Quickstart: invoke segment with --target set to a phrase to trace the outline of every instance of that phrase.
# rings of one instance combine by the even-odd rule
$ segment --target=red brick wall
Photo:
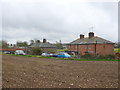
[[[78,54],[84,55],[85,53],[85,51],[91,52],[91,53],[95,54],[95,44],[90,44],[92,45],[77,45],[79,46],[75,45],[68,45],[68,50],[71,51],[77,51],[80,53]],[[103,55],[114,54],[114,45],[112,44],[97,44],[96,47],[96,54]]]
[[[77,51],[77,45],[71,45],[70,48],[71,51]]]
[[[114,45],[112,44],[98,44],[97,47],[97,53],[101,55],[103,55],[114,54]]]

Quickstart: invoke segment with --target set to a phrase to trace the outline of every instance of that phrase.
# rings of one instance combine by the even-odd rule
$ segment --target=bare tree
[[[34,40],[30,40],[30,45],[34,44],[35,43]]]
[[[9,45],[6,40],[2,40],[1,42],[0,40],[0,47],[3,48],[8,48]]]

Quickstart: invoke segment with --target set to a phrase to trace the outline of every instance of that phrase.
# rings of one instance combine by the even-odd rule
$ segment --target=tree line
[[[30,42],[24,41],[18,41],[14,44],[10,44],[5,40],[1,40],[0,43],[0,48],[6,49],[7,48],[24,48],[26,53],[28,53],[34,55],[40,55],[42,52],[41,48],[39,48],[39,42],[40,43],[42,42],[39,40],[30,40]],[[54,44],[52,44],[58,48],[56,49],[63,49],[62,43],[61,42],[57,42]],[[27,48],[32,45],[35,44],[36,44],[36,46],[33,48]],[[45,42],[43,39],[43,44]],[[37,45],[37,44],[38,44],[38,45]]]
[[[24,47],[22,48],[30,46],[36,43],[36,44],[42,42],[39,40],[30,40],[30,43],[29,43],[26,41],[18,41],[14,44],[7,44],[9,43],[5,40],[1,40],[0,43],[0,47],[3,48],[16,47],[16,48],[19,47]],[[63,49],[63,47],[61,41],[59,42],[54,43],[56,44],[52,44],[54,45],[58,48],[56,49]]]

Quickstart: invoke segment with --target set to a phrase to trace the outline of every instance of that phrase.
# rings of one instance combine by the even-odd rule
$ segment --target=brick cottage
[[[75,40],[70,43],[67,44],[68,51],[71,52],[75,52],[77,54],[84,55],[86,53],[90,53],[100,55],[110,55],[114,54],[114,43],[110,41],[109,41],[97,36],[96,35],[95,37],[93,32],[89,32],[88,35],[88,37],[84,37],[84,35],[82,34],[80,34],[80,38],[79,38]]]

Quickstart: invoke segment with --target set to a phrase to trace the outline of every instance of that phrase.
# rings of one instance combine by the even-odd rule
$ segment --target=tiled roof
[[[36,43],[31,45],[30,47],[35,47],[48,48],[55,48],[57,47],[52,44],[48,42],[44,43],[40,42],[41,43]]]
[[[81,39],[79,38],[67,44],[96,44],[94,43],[100,44],[104,44],[105,43],[110,44],[114,44],[114,43],[108,40],[106,40],[102,38],[96,36],[91,38],[86,37],[88,38],[83,38]]]

